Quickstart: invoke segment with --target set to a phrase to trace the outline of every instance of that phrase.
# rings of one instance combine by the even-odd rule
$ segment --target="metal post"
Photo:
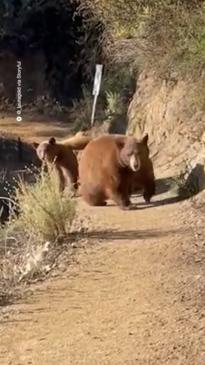
[[[99,64],[96,64],[96,69],[94,81],[93,92],[94,98],[92,111],[91,120],[91,126],[95,125],[94,124],[94,120],[96,108],[97,100],[98,94],[99,96],[101,82],[102,76],[103,65]]]

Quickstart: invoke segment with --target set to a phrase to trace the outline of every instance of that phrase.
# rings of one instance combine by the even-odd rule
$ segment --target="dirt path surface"
[[[80,207],[82,214],[86,213],[93,217],[93,230],[87,235],[96,238],[96,244],[90,245],[85,249],[80,250],[78,257],[78,265],[74,264],[59,278],[50,280],[37,287],[33,295],[24,303],[14,306],[14,312],[6,319],[2,320],[0,327],[0,365],[24,365],[28,364],[43,365],[135,365],[201,365],[205,363],[204,330],[205,326],[204,305],[202,298],[202,267],[194,259],[193,252],[190,248],[193,244],[192,229],[181,222],[178,216],[179,203],[146,208],[140,197],[137,211],[123,212],[113,206],[101,208],[89,208],[81,202]],[[163,194],[154,198],[163,200]],[[97,228],[97,222],[101,224],[101,228]]]
[[[28,142],[32,142],[35,141],[40,142],[52,136],[53,136],[59,139],[65,138],[69,137],[72,133],[71,132],[71,125],[68,120],[68,122],[63,122],[60,120],[50,120],[48,119],[46,123],[46,117],[42,116],[30,117],[32,116],[26,116],[22,122],[17,122],[13,116],[9,117],[2,117],[0,114],[0,135],[5,135],[12,136],[15,138],[22,137],[20,138]]]

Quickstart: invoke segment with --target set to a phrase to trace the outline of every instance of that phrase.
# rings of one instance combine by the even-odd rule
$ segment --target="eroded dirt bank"
[[[171,176],[186,168],[186,164],[191,164],[190,169],[195,169],[194,174],[198,176],[200,189],[205,188],[205,175],[204,171],[205,159],[205,116],[204,111],[200,111],[199,106],[200,96],[196,89],[197,85],[187,81],[178,80],[174,77],[168,80],[162,80],[157,77],[153,73],[144,71],[140,75],[137,82],[137,89],[129,108],[128,115],[128,133],[139,136],[146,132],[149,134],[151,151],[155,162],[155,167],[160,167],[160,174],[168,174]]]

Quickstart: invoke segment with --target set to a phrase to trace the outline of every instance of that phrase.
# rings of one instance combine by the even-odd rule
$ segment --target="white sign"
[[[93,92],[94,97],[92,113],[91,120],[91,125],[92,127],[94,123],[95,109],[96,111],[97,98],[99,94],[100,90],[102,75],[103,65],[101,64],[96,64],[96,69],[94,81]]]
[[[94,81],[93,91],[93,95],[99,95],[100,88],[102,76],[103,65],[101,64],[96,64],[96,69]]]

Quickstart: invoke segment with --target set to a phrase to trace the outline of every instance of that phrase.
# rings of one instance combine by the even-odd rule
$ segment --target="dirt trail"
[[[16,138],[20,137],[27,142],[31,142],[35,141],[39,142],[44,140],[50,137],[50,136],[54,136],[59,139],[66,138],[71,134],[71,125],[68,120],[68,122],[63,122],[59,120],[51,120],[43,116],[26,116],[22,122],[18,123],[13,116],[9,117],[2,117],[0,114],[0,134],[11,136]]]
[[[39,286],[32,297],[24,303],[14,306],[14,313],[2,322],[0,328],[0,365],[24,365],[28,364],[43,365],[108,365],[201,365],[205,363],[204,329],[205,319],[202,312],[203,305],[200,293],[201,267],[193,263],[189,249],[192,242],[192,230],[183,225],[178,218],[178,203],[146,208],[140,197],[137,211],[123,212],[113,206],[101,208],[89,208],[80,202],[82,214],[90,214],[93,218],[93,230],[98,220],[102,226],[89,234],[96,239],[97,243],[79,251],[78,265],[73,264],[63,276],[57,279],[53,279]],[[164,200],[163,194],[154,198]]]
[[[88,236],[96,241],[94,245],[88,244],[86,248],[77,252],[78,265],[74,262],[58,279],[51,279],[35,288],[33,295],[20,304],[12,306],[8,316],[0,317],[0,365],[116,365],[205,365],[205,323],[203,283],[204,273],[203,262],[196,258],[197,248],[191,227],[184,225],[179,213],[180,203],[172,203],[172,199],[165,193],[155,196],[155,207],[146,207],[141,198],[138,198],[138,209],[124,213],[114,206],[99,208],[90,208],[80,202],[81,214],[92,216],[92,226]],[[15,129],[17,134],[29,140],[45,138],[52,133],[59,138],[69,134],[69,126],[65,125],[64,131],[60,123],[49,124],[49,128],[40,121],[33,121],[32,126],[26,121],[17,127],[12,118],[1,121],[1,130],[10,133]]]

